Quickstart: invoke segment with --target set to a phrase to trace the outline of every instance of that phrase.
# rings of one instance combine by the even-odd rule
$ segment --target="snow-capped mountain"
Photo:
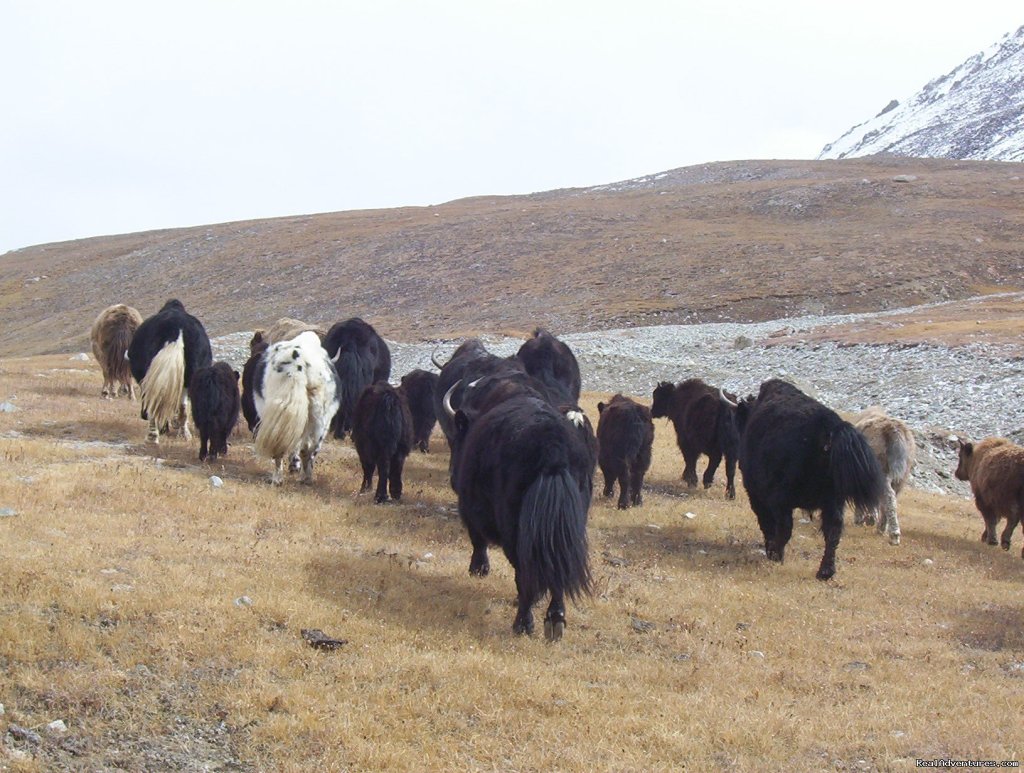
[[[875,117],[854,127],[822,150],[819,159],[834,159],[863,156],[884,152],[903,156],[1012,161],[1024,161],[1024,26],[988,49],[970,58],[951,72],[928,83],[921,91],[902,103],[893,100]]]

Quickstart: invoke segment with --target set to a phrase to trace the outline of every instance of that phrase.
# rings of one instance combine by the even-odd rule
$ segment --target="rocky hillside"
[[[1006,35],[1000,42],[970,58],[947,74],[930,82],[919,92],[903,102],[893,100],[877,116],[852,128],[840,138],[823,149],[819,159],[842,159],[881,153],[918,157],[1024,161],[1024,45],[1024,25],[1014,33]]]
[[[127,302],[149,316],[169,297],[177,297],[205,323],[212,337],[254,328],[285,315],[326,323],[361,314],[392,340],[417,341],[480,332],[520,334],[540,324],[560,333],[671,323],[766,320],[808,314],[873,311],[1021,288],[1024,271],[1024,196],[1017,164],[909,159],[856,159],[843,161],[733,162],[690,167],[612,185],[515,197],[466,199],[434,207],[334,213],[105,237],[20,249],[0,257],[0,357],[88,349],[87,332],[98,311],[114,302]]]

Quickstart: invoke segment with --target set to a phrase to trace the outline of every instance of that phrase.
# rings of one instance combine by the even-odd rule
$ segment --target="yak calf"
[[[620,492],[617,507],[621,509],[642,505],[642,489],[644,477],[651,464],[651,456],[654,433],[654,425],[650,409],[621,394],[616,394],[608,403],[598,402],[598,408],[600,415],[597,432],[598,450],[598,464],[605,479],[604,496],[611,497],[615,481],[619,482]]]
[[[392,500],[400,500],[402,492],[402,474],[404,463],[412,448],[412,419],[405,396],[386,381],[380,380],[365,388],[356,402],[353,418],[352,438],[362,466],[363,478],[360,492],[366,492],[371,486],[375,469],[379,478],[374,499],[375,503],[387,502],[389,489]]]
[[[991,545],[997,544],[996,527],[999,520],[1004,517],[1007,522],[1000,540],[1003,550],[1009,550],[1012,536],[1024,509],[1024,449],[1004,438],[990,437],[976,443],[959,441],[959,463],[954,475],[960,480],[970,482],[976,505],[986,523],[980,540]]]

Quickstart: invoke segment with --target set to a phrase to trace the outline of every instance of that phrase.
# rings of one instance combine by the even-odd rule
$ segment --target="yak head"
[[[957,440],[958,448],[958,465],[954,476],[961,481],[969,481],[969,469],[974,449],[973,444],[959,439]]]
[[[662,381],[658,384],[653,393],[651,412],[652,418],[660,418],[669,416],[671,409],[672,400],[675,393],[675,385],[669,382]]]

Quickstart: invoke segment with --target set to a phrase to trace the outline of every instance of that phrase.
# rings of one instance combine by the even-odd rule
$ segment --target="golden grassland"
[[[514,589],[511,568],[497,552],[485,580],[468,575],[469,548],[447,484],[447,451],[437,434],[430,454],[409,457],[404,501],[381,506],[358,494],[358,463],[349,443],[327,442],[309,488],[289,478],[280,489],[266,485],[270,465],[254,458],[249,439],[239,431],[226,461],[200,466],[196,446],[175,438],[147,446],[137,404],[99,399],[101,379],[95,365],[56,356],[0,361],[0,395],[20,409],[0,416],[0,504],[17,512],[0,520],[0,728],[14,724],[39,732],[41,744],[12,739],[0,744],[0,770],[568,770],[908,770],[917,758],[1021,759],[1024,743],[1020,711],[1024,674],[1024,566],[1016,542],[1010,553],[980,544],[981,520],[968,501],[910,491],[901,499],[902,546],[892,547],[872,530],[848,525],[834,581],[814,580],[823,545],[816,523],[798,523],[785,565],[768,564],[744,492],[729,503],[721,475],[712,490],[689,493],[680,480],[682,464],[669,425],[659,421],[644,507],[618,512],[612,500],[595,499],[589,528],[596,594],[581,606],[569,606],[566,636],[558,644],[513,635]],[[299,633],[313,627],[348,641],[334,652],[314,650]],[[66,734],[45,730],[55,718],[67,723]],[[597,394],[583,403],[595,424]]]

